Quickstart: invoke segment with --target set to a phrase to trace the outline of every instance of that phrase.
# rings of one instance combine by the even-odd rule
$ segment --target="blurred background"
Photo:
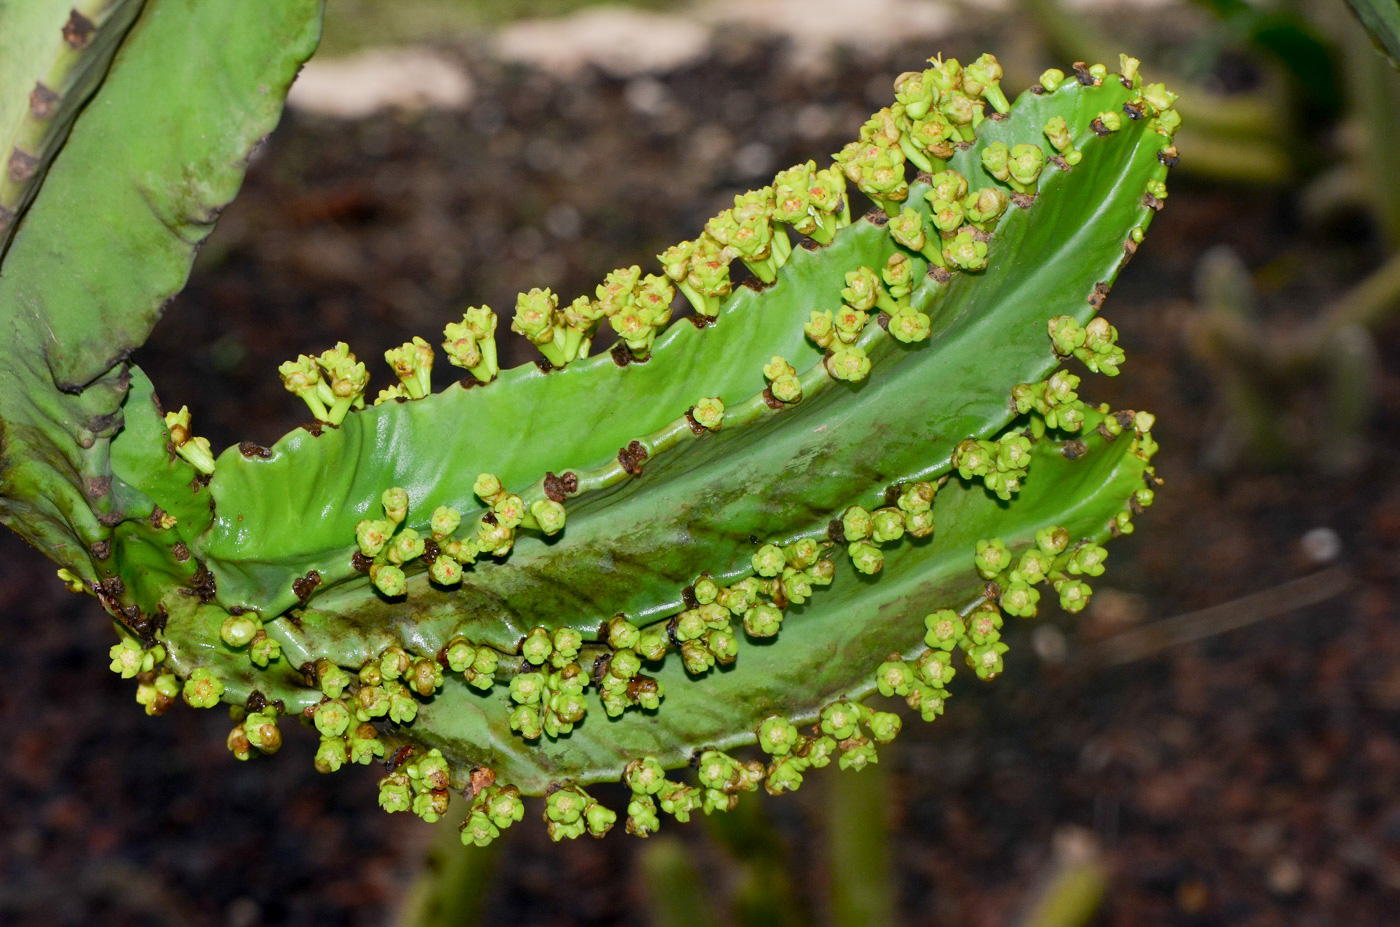
[[[960,686],[949,714],[930,726],[913,719],[872,770],[815,774],[796,796],[744,801],[732,817],[555,847],[531,820],[486,852],[455,846],[455,831],[375,809],[374,769],[316,774],[309,732],[292,730],[277,760],[237,764],[224,747],[226,725],[199,711],[147,718],[108,666],[109,622],[90,600],[63,592],[46,560],[0,533],[0,612],[8,685],[0,694],[0,923],[60,925],[620,924],[1392,925],[1400,908],[1400,557],[1400,157],[1400,81],[1340,0],[714,0],[599,7],[581,0],[330,0],[323,52],[300,77],[288,112],[200,257],[190,283],[137,358],[168,403],[187,403],[216,448],[245,439],[269,445],[305,416],[275,375],[278,362],[342,338],[371,361],[409,335],[436,331],[467,304],[512,305],[515,293],[538,284],[572,298],[617,265],[643,263],[785,165],[835,152],[890,95],[892,78],[939,51],[965,60],[993,50],[1014,96],[1048,67],[1139,56],[1144,74],[1179,91],[1185,122],[1167,205],[1105,307],[1130,357],[1126,377],[1094,380],[1085,398],[1156,412],[1163,486],[1137,534],[1119,540],[1088,613],[1015,626],[1006,675],[990,686]],[[618,808],[622,792],[594,793]]]

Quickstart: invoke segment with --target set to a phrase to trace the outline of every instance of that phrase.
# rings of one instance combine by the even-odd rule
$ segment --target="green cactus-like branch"
[[[524,796],[538,796],[551,837],[600,836],[618,822],[645,837],[669,817],[728,810],[743,790],[791,791],[820,766],[862,769],[902,727],[898,704],[932,721],[959,687],[1003,671],[1006,626],[1051,604],[1082,610],[1114,538],[1153,500],[1151,415],[1088,404],[1080,376],[1117,374],[1125,358],[1099,306],[1163,201],[1176,117],[1170,92],[1142,81],[1136,60],[1047,74],[1012,104],[993,56],[966,65],[942,57],[895,80],[895,96],[828,165],[794,165],[645,266],[624,267],[572,301],[546,289],[523,293],[505,321],[481,305],[384,353],[398,380],[372,396],[365,366],[345,343],[286,362],[279,375],[318,421],[265,449],[212,452],[186,407],[164,413],[147,378],[112,350],[144,338],[158,296],[178,288],[194,242],[237,175],[220,173],[276,112],[247,106],[252,84],[228,84],[229,106],[249,119],[198,150],[155,146],[129,155],[162,159],[153,177],[227,181],[127,252],[94,232],[78,251],[131,261],[110,304],[53,279],[44,234],[78,221],[63,192],[82,185],[89,115],[83,115],[32,203],[0,276],[0,308],[34,353],[6,351],[0,514],[61,564],[70,589],[94,593],[119,624],[112,669],[133,680],[146,711],[232,704],[231,750],[240,760],[276,752],[294,716],[318,731],[317,769],[387,760],[379,804],[436,821],[458,790],[469,804],[463,842],[484,843],[524,815]],[[122,108],[125,73],[167,50],[151,9],[182,11],[188,33],[239,22],[250,54],[239,76],[284,86],[314,32],[315,10],[283,11],[281,39],[234,14],[149,0],[96,102]],[[540,349],[544,361],[502,371],[496,362],[501,320]],[[620,780],[632,791],[628,808],[604,808],[585,787]],[[601,355],[591,345],[606,324],[620,341]],[[854,222],[849,204],[858,193],[878,208]],[[157,208],[122,214],[139,229]],[[37,338],[25,305],[52,334]]]

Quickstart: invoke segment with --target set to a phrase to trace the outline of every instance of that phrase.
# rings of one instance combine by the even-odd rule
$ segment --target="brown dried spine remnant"
[[[1096,82],[1094,76],[1090,73],[1088,65],[1082,61],[1077,61],[1073,63],[1072,67],[1076,74],[1076,78],[1081,85],[1086,86],[1094,86]]]
[[[110,490],[111,484],[111,477],[105,476],[99,477],[92,477],[87,480],[87,493],[89,497],[95,499],[107,495]]]
[[[470,769],[469,780],[469,786],[471,797],[475,797],[495,783],[496,775],[493,769],[483,766],[477,766]]]
[[[627,694],[630,701],[637,702],[643,694],[655,694],[658,690],[658,684],[655,678],[641,674],[637,674],[628,681]]]
[[[1095,117],[1091,123],[1091,128],[1098,137],[1105,137],[1112,134],[1113,130],[1109,129],[1102,121],[1099,117]]]
[[[1158,212],[1165,207],[1165,202],[1160,200],[1150,193],[1145,193],[1142,201],[1144,205]]]
[[[636,360],[631,352],[623,342],[618,342],[613,347],[610,352],[612,359],[617,366],[624,367]]]
[[[59,94],[46,86],[41,82],[37,82],[29,97],[30,114],[37,119],[47,119],[52,115],[61,99]]]
[[[890,322],[892,317],[886,312],[882,311],[878,313],[876,319],[877,323],[883,330],[888,331]]]
[[[441,554],[441,548],[437,542],[430,538],[424,541],[424,552],[419,559],[426,565],[431,567]]]
[[[889,218],[883,210],[876,208],[869,211],[863,218],[872,224],[878,226],[883,226],[888,223]]]
[[[294,580],[291,588],[303,606],[323,580],[317,570],[309,570],[305,576]]]
[[[361,573],[367,573],[373,563],[372,558],[367,557],[360,551],[356,550],[352,556],[351,563],[352,568]]]
[[[1141,102],[1128,101],[1124,103],[1122,108],[1125,114],[1132,120],[1139,120],[1143,118],[1145,114],[1145,108]]]
[[[638,441],[634,440],[618,452],[618,460],[624,471],[633,476],[639,476],[642,471],[641,463],[649,457],[646,448]]]
[[[73,49],[82,49],[89,43],[96,28],[94,23],[76,10],[72,10],[69,18],[62,28],[62,35],[65,42]]]
[[[699,604],[698,600],[695,596],[694,589],[694,584],[685,586],[682,590],[682,598],[685,605],[686,609],[698,608]]]
[[[207,604],[215,598],[216,592],[216,581],[214,576],[202,562],[190,581],[189,593],[199,598],[202,603]]]
[[[1104,303],[1110,291],[1110,284],[1101,281],[1096,283],[1092,292],[1087,299],[1088,304],[1096,311],[1100,309]]]
[[[246,458],[252,458],[267,459],[271,458],[272,452],[267,448],[250,441],[244,441],[238,445],[240,453]]]
[[[14,147],[8,162],[8,174],[11,181],[19,184],[32,178],[37,171],[39,162],[38,158]]]
[[[1061,450],[1066,459],[1071,460],[1075,460],[1085,455],[1088,451],[1088,446],[1083,440],[1075,438],[1065,441],[1062,446]]]
[[[110,541],[104,540],[95,542],[90,545],[90,551],[93,557],[100,561],[105,560],[110,556],[111,550],[111,546]]]
[[[1067,173],[1072,170],[1072,167],[1062,156],[1056,155],[1048,159],[1050,163],[1054,165],[1060,170]]]
[[[951,273],[945,268],[934,265],[931,265],[928,270],[927,275],[940,284],[945,284],[951,281]]]
[[[705,433],[708,430],[696,420],[693,415],[694,409],[694,405],[687,410],[685,417],[687,423],[693,434],[698,435]]]
[[[314,437],[320,437],[323,433],[324,429],[322,424],[318,421],[305,424],[302,427]]]
[[[1013,192],[1010,196],[1011,203],[1022,210],[1029,209],[1035,203],[1036,195],[1017,192]]]
[[[1157,156],[1160,163],[1169,168],[1175,167],[1179,162],[1179,157],[1177,148],[1173,145],[1159,150]]]
[[[245,707],[248,712],[253,713],[260,712],[268,706],[268,702],[265,696],[260,690],[254,689],[249,695],[245,702]]]
[[[841,545],[846,543],[846,538],[844,534],[844,527],[841,518],[835,518],[830,521],[827,528],[827,536],[834,544]]]
[[[1126,265],[1127,260],[1134,256],[1138,250],[1139,244],[1131,237],[1126,239],[1123,246],[1126,256],[1124,262]]]
[[[534,359],[535,365],[544,373],[548,373],[556,369],[563,369],[561,368],[557,368],[544,357]]]
[[[165,527],[164,522],[167,515],[159,506],[155,506],[148,520],[153,529],[161,530]]]
[[[773,395],[770,388],[765,388],[762,394],[765,404],[771,409],[779,409],[783,407],[784,403]]]
[[[568,495],[577,492],[578,486],[577,475],[571,471],[567,471],[560,477],[551,472],[547,472],[543,482],[543,487],[546,495],[551,501],[562,503]]]

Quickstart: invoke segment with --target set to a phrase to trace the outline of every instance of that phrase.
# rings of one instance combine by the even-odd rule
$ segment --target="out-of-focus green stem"
[[[887,774],[881,766],[872,764],[860,771],[825,777],[828,868],[831,880],[831,924],[895,925],[897,896],[889,856],[890,832],[888,817],[890,798]]]
[[[715,927],[717,923],[715,898],[706,892],[697,869],[683,844],[675,838],[658,837],[650,840],[640,856],[640,863],[649,898],[650,923],[655,927]]]
[[[1156,73],[1153,79],[1164,81],[1178,90],[1179,96],[1174,108],[1182,115],[1183,129],[1178,146],[1192,155],[1182,160],[1183,169],[1223,179],[1271,183],[1281,182],[1289,177],[1291,161],[1284,143],[1290,134],[1290,116],[1277,75],[1266,72],[1265,88],[1248,94],[1222,95],[1190,83],[1178,76]],[[1120,49],[1112,39],[1086,19],[1066,9],[1058,0],[1019,0],[1056,52],[1090,62],[1115,62]]]
[[[485,847],[462,846],[458,826],[462,815],[457,814],[441,822],[424,857],[423,868],[403,904],[396,923],[398,927],[468,927],[481,923],[484,904],[504,841],[496,841]],[[459,813],[468,806],[463,802],[456,806]]]
[[[1368,36],[1356,21],[1347,16],[1342,25],[1350,95],[1364,129],[1363,157],[1368,173],[1368,203],[1392,247],[1400,246],[1400,172],[1395,171],[1395,153],[1400,142],[1400,125],[1395,116],[1400,110],[1400,78],[1387,59],[1377,52]]]
[[[728,852],[738,875],[733,903],[733,920],[737,927],[802,927],[810,922],[809,912],[804,910],[794,893],[785,861],[786,855],[779,836],[765,812],[766,803],[740,801],[730,813],[713,815],[705,819],[712,837]]]

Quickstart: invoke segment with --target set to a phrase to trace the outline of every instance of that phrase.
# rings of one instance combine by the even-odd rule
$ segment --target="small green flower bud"
[[[892,253],[881,273],[888,295],[897,301],[901,301],[907,298],[912,290],[914,284],[913,275],[913,264],[907,256],[899,252]]]
[[[183,688],[183,696],[186,703],[196,708],[210,708],[218,703],[225,690],[224,684],[205,667],[196,667],[185,682]]]
[[[631,760],[624,769],[623,781],[632,792],[640,794],[653,795],[660,791],[666,784],[665,772],[659,761],[652,757]]]
[[[1051,68],[1042,73],[1038,82],[1046,91],[1052,93],[1064,82],[1065,76],[1064,72],[1059,69]]]
[[[231,613],[221,624],[220,637],[227,646],[236,649],[247,646],[261,628],[261,622],[254,616],[244,613],[235,615]]]
[[[789,567],[784,570],[781,581],[784,592],[789,600],[795,604],[802,604],[812,595],[812,585],[806,573]]]
[[[270,663],[279,659],[281,654],[281,646],[277,640],[268,636],[265,630],[259,630],[254,636],[249,645],[249,656],[252,663],[260,668],[264,668]]]
[[[490,820],[484,812],[473,809],[460,827],[461,842],[465,846],[473,846],[483,847],[487,846],[499,836],[500,830]]]
[[[822,731],[838,740],[845,740],[855,735],[860,717],[858,709],[850,703],[845,701],[838,701],[828,705],[822,710],[820,726]]]
[[[724,413],[724,404],[718,397],[703,398],[697,402],[692,411],[692,415],[698,424],[713,432],[721,429]]]
[[[1010,566],[1011,555],[1005,544],[999,538],[979,540],[976,544],[976,553],[975,560],[978,571],[986,579],[993,579],[1001,572]]]
[[[423,658],[414,662],[405,680],[411,690],[424,698],[431,697],[442,685],[444,681],[442,666],[434,658]]]
[[[906,702],[912,710],[919,711],[924,722],[931,722],[944,713],[948,694],[945,690],[927,686],[916,686],[906,698]]]
[[[112,646],[108,652],[111,659],[110,669],[125,679],[133,678],[142,673],[149,672],[164,659],[165,654],[163,646],[157,645],[149,650],[143,650],[138,642],[130,638],[124,638],[117,644]]]
[[[318,772],[325,774],[337,771],[346,763],[349,758],[346,741],[340,736],[323,736],[320,740],[318,748],[314,756],[314,765]]]
[[[898,695],[905,696],[910,692],[915,682],[915,676],[912,667],[900,660],[896,654],[887,659],[876,671],[876,680],[877,688],[881,695],[888,696]]]
[[[460,563],[451,557],[444,554],[438,556],[430,567],[429,572],[430,579],[437,584],[447,586],[454,585],[462,581],[463,571]]]
[[[951,461],[952,465],[964,480],[986,475],[994,466],[996,449],[994,444],[969,438],[959,443],[954,450]]]
[[[363,555],[370,558],[378,557],[388,543],[394,527],[394,523],[383,520],[365,519],[358,523],[356,529],[356,539],[360,550]]]
[[[901,718],[896,714],[888,712],[875,711],[870,713],[866,723],[871,735],[877,743],[886,744],[894,740],[902,726]]]
[[[446,790],[439,791],[424,791],[414,796],[411,808],[413,813],[428,823],[434,823],[447,813],[450,797]]]
[[[550,661],[557,668],[562,668],[576,659],[583,642],[583,635],[574,628],[564,626],[556,629],[551,636],[552,651]]]
[[[701,639],[685,641],[682,645],[680,653],[685,670],[692,675],[700,675],[711,669],[715,664],[715,656]]]
[[[649,796],[640,796],[634,795],[628,805],[628,816],[625,826],[627,832],[635,836],[646,837],[659,830],[660,823],[654,799]]]
[[[662,660],[667,652],[669,643],[665,631],[658,627],[649,627],[639,635],[636,650],[639,655],[645,659],[653,662]]]
[[[404,529],[390,541],[387,550],[387,556],[391,563],[400,564],[412,561],[422,556],[426,544],[415,529]]]
[[[381,808],[388,813],[395,813],[411,810],[413,797],[408,776],[400,771],[385,776],[380,780],[378,801]]]
[[[406,591],[406,578],[402,570],[397,566],[390,564],[378,564],[371,568],[371,575],[372,581],[376,588],[386,596],[392,598],[404,595]]]
[[[382,679],[389,681],[400,679],[408,673],[412,663],[412,657],[400,646],[390,646],[383,651],[379,659],[379,666]]]
[[[671,814],[680,822],[684,823],[689,820],[691,812],[701,807],[701,798],[698,790],[685,784],[667,781],[657,796],[661,809]]]
[[[621,649],[614,652],[608,664],[608,675],[617,680],[624,683],[630,680],[641,671],[641,657],[632,649]]]
[[[586,796],[577,787],[565,786],[549,794],[546,799],[545,818],[549,822],[568,824],[581,820],[587,802]]]
[[[911,207],[906,207],[888,223],[888,231],[898,244],[916,252],[923,252],[927,240],[923,220],[923,214]],[[869,306],[859,304],[858,308],[869,309],[875,304],[872,297]]]
[[[981,97],[999,113],[1006,114],[1011,106],[998,85],[1003,73],[1003,68],[992,54],[984,54],[975,61],[967,65],[963,72],[963,90],[970,95]]]
[[[945,242],[942,252],[944,258],[947,263],[965,271],[974,272],[986,268],[987,244],[976,239],[971,232],[963,231]]]
[[[504,494],[504,490],[499,480],[495,475],[488,473],[481,473],[473,484],[473,492],[486,503],[493,504]]]
[[[526,672],[519,674],[512,678],[509,689],[512,702],[523,705],[533,705],[539,702],[545,686],[545,681],[543,675],[537,672]]]
[[[1002,593],[1000,600],[1001,607],[1009,614],[1016,617],[1032,617],[1036,615],[1040,593],[1027,583],[1023,581],[1015,581],[1008,585]]]
[[[602,838],[614,825],[617,817],[616,813],[596,802],[592,802],[585,810],[584,817],[588,833],[595,838]]]
[[[779,756],[787,755],[800,738],[797,729],[787,719],[777,716],[773,716],[766,719],[760,724],[757,732],[759,745],[762,750],[770,755]]]
[[[968,637],[974,645],[983,645],[1000,639],[1000,632],[1003,626],[1003,618],[996,606],[988,602],[983,602],[969,615],[967,623]]]
[[[385,747],[372,724],[360,723],[349,737],[349,758],[351,762],[361,765],[368,765],[378,758],[383,758],[385,754]]]
[[[891,317],[888,327],[889,332],[899,341],[906,344],[916,343],[927,339],[931,332],[931,319],[927,314],[909,309],[905,309]]]
[[[566,517],[565,509],[563,505],[552,500],[545,499],[534,502],[530,507],[530,512],[539,526],[542,533],[549,536],[556,534],[564,528]]]
[[[1071,355],[1079,348],[1083,346],[1085,339],[1085,331],[1072,316],[1062,315],[1050,319],[1048,326],[1049,334],[1057,354],[1066,357]]]
[[[837,351],[844,345],[849,345],[858,340],[869,321],[869,316],[865,310],[849,306],[842,306],[840,310],[835,314],[833,323],[834,333],[838,343]]]
[[[809,765],[801,757],[785,756],[776,760],[770,765],[764,785],[766,791],[771,795],[778,795],[798,790],[804,781],[802,772]]]
[[[873,518],[870,512],[860,506],[852,506],[845,511],[842,516],[842,527],[844,535],[847,541],[861,540],[870,537],[873,530]]]
[[[638,627],[619,614],[608,621],[607,634],[608,643],[615,649],[630,649],[635,648],[640,633]]]
[[[356,715],[359,720],[365,721],[386,716],[390,709],[390,699],[388,694],[382,686],[374,685],[372,686],[362,686],[355,694]]]
[[[754,570],[759,576],[770,577],[779,575],[786,563],[785,556],[781,548],[772,544],[766,544],[753,554],[751,559]]]
[[[1067,612],[1073,614],[1081,612],[1087,605],[1093,590],[1084,582],[1077,580],[1063,580],[1055,583],[1055,589],[1059,597],[1061,607]]]
[[[989,680],[1000,674],[1004,670],[1003,655],[1008,649],[1007,645],[999,640],[973,647],[969,654],[969,661],[979,677],[984,680]]]
[[[1011,148],[1008,163],[1008,170],[1012,181],[1026,192],[1030,192],[1041,174],[1045,161],[1044,152],[1039,146],[1027,143],[1020,143]]]
[[[272,710],[249,713],[244,720],[243,731],[249,744],[265,754],[273,754],[281,747],[282,739],[277,724],[277,716]]]
[[[520,654],[529,663],[535,666],[540,666],[548,660],[553,650],[553,646],[548,630],[542,627],[535,627],[527,634],[520,646]]]
[[[528,741],[539,739],[543,732],[543,724],[537,707],[533,705],[522,705],[515,706],[509,716],[509,724],[512,730],[518,732],[523,739]]]
[[[780,630],[784,614],[774,606],[767,604],[761,604],[747,610],[743,618],[743,625],[746,633],[750,636],[756,638],[767,638],[775,636]]]
[[[1027,550],[1023,553],[1013,573],[1013,579],[1032,585],[1044,582],[1048,574],[1053,567],[1053,557],[1036,546]]]
[[[879,763],[874,744],[867,742],[856,744],[843,752],[838,762],[838,766],[843,770],[860,771],[868,765]]]
[[[348,729],[351,719],[351,714],[344,702],[337,699],[323,702],[314,709],[313,719],[316,729],[325,737],[339,737]]]
[[[1010,180],[1010,171],[1009,167],[1010,151],[1004,142],[996,141],[986,146],[981,153],[981,161],[988,173],[998,180],[1005,182]]]
[[[867,575],[874,575],[883,568],[884,556],[878,547],[862,541],[848,543],[848,553],[856,570]]]
[[[737,639],[730,628],[710,630],[705,639],[706,649],[713,655],[714,661],[721,665],[731,665],[737,657],[738,649]]]
[[[989,230],[1005,211],[1009,203],[1009,198],[1000,188],[989,186],[981,189],[963,199],[962,206],[968,220]]]
[[[915,666],[923,683],[934,688],[945,689],[957,673],[951,662],[951,655],[948,651],[940,650],[927,650],[917,658]]]
[[[1067,548],[1069,541],[1069,533],[1065,528],[1056,526],[1036,530],[1036,543],[1039,549],[1052,556],[1058,555]]]
[[[389,701],[388,716],[395,724],[409,724],[417,717],[418,706],[409,689],[401,683],[391,682],[382,687]]]
[[[349,674],[339,666],[323,659],[316,662],[314,670],[317,687],[329,698],[339,698],[351,680]]]
[[[1109,110],[1099,113],[1095,121],[1108,133],[1119,131],[1122,125],[1122,119],[1118,112]]]
[[[1108,552],[1102,547],[1092,543],[1088,543],[1075,550],[1067,566],[1068,572],[1074,575],[1085,575],[1093,577],[1102,575],[1105,570],[1104,563]]]
[[[956,611],[949,609],[941,609],[926,616],[924,622],[926,629],[925,642],[928,647],[947,652],[952,651],[965,636],[965,627],[961,618]]]
[[[494,683],[494,675],[497,671],[500,656],[491,648],[483,646],[478,648],[476,656],[471,666],[464,672],[468,684],[482,691],[487,691],[491,689]]]
[[[483,795],[484,801],[479,800],[484,812],[495,826],[501,829],[508,828],[513,823],[521,821],[524,815],[524,804],[516,787],[512,786],[498,787],[489,788]]]
[[[872,524],[871,539],[877,544],[885,544],[899,539],[904,533],[904,522],[903,513],[896,507],[887,507],[876,510],[872,515]]]
[[[826,359],[826,368],[833,378],[853,382],[861,381],[870,373],[871,363],[863,350],[853,346],[847,346],[840,349]]]
[[[246,761],[251,758],[253,749],[241,723],[231,730],[226,740],[226,746],[238,761]]]
[[[431,536],[433,540],[440,542],[450,537],[459,527],[461,519],[460,513],[456,509],[446,506],[439,506],[433,512],[430,521]]]
[[[431,392],[430,377],[434,358],[431,346],[420,337],[415,336],[411,341],[385,352],[385,358],[402,384],[404,390],[410,399],[421,399]]]

